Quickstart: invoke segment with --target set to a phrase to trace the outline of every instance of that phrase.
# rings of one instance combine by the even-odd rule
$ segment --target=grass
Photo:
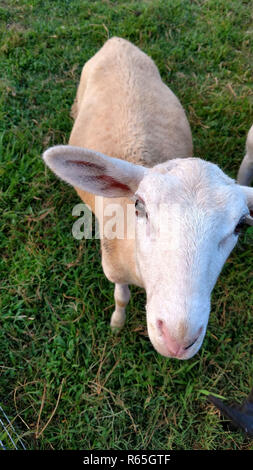
[[[110,332],[109,321],[113,308],[113,287],[102,273],[98,240],[76,241],[71,234],[73,206],[80,201],[74,191],[46,170],[40,156],[44,149],[54,144],[67,143],[72,125],[70,111],[82,66],[102,45],[108,37],[116,35],[129,39],[154,58],[164,80],[178,96],[185,107],[193,132],[195,155],[218,163],[230,176],[235,177],[244,152],[246,134],[253,120],[252,59],[252,2],[232,0],[153,1],[9,0],[2,0],[0,7],[0,159],[1,196],[0,373],[0,402],[29,449],[253,449],[252,442],[244,434],[225,428],[217,410],[207,402],[206,392],[215,393],[236,402],[242,402],[252,386],[253,367],[252,360],[252,291],[252,237],[244,238],[231,255],[220,276],[213,294],[211,315],[207,334],[200,352],[190,360],[185,362],[163,358],[154,351],[146,334],[144,293],[133,287],[126,328],[117,337]]]

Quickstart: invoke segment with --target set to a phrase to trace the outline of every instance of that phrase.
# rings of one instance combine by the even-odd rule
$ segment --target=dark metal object
[[[224,416],[230,419],[235,426],[243,430],[247,434],[253,438],[253,387],[246,400],[243,402],[241,406],[228,406],[220,399],[211,395],[208,396],[208,400],[218,408]]]

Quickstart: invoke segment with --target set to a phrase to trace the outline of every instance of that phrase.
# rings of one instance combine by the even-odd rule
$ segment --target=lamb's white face
[[[227,176],[215,165],[199,159],[177,159],[155,167],[145,175],[135,194],[136,202],[136,256],[138,268],[147,293],[147,321],[149,337],[156,350],[164,356],[186,359],[191,357],[199,350],[205,335],[210,309],[210,296],[219,274],[227,258],[238,240],[239,226],[242,220],[249,212],[245,194],[240,186]]]
[[[147,294],[147,323],[150,340],[158,352],[165,356],[187,359],[193,356],[200,348],[206,331],[210,309],[210,296],[218,276],[226,260],[237,241],[240,227],[247,216],[247,223],[252,224],[253,219],[248,219],[249,209],[253,207],[253,188],[241,186],[224,174],[216,165],[196,158],[174,159],[150,169],[118,159],[112,158],[91,150],[69,146],[56,146],[46,151],[44,155],[45,162],[58,176],[74,186],[89,192],[108,198],[125,197],[134,199],[136,203],[136,261],[138,270]]]

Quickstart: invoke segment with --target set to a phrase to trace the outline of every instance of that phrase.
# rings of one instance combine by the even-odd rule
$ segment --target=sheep
[[[242,162],[237,176],[237,180],[239,184],[244,185],[248,185],[252,182],[253,178],[253,124],[250,129],[247,137],[246,146],[246,154]]]
[[[252,221],[249,211],[253,204],[253,189],[239,185],[229,177],[215,164],[193,156],[192,136],[189,124],[182,106],[176,96],[162,81],[158,70],[152,59],[127,40],[115,37],[108,40],[103,46],[84,66],[72,111],[75,120],[68,145],[55,146],[46,150],[43,155],[45,163],[57,176],[73,186],[83,201],[95,212],[97,197],[102,203],[102,217],[99,216],[103,270],[108,280],[115,284],[115,309],[111,318],[112,329],[122,328],[125,322],[125,310],[130,298],[129,284],[133,284],[144,288],[146,292],[146,310],[148,335],[153,346],[160,355],[183,360],[191,358],[201,347],[209,319],[211,293],[225,261],[237,242],[239,233],[244,223]],[[112,202],[119,210],[116,215],[123,212],[125,218],[130,207],[134,216],[135,237],[128,237],[125,225],[123,237],[104,236],[104,229],[110,215]],[[165,221],[168,231],[161,229]]]

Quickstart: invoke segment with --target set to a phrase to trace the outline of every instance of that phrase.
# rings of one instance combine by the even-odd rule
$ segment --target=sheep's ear
[[[244,193],[245,193],[247,201],[247,204],[251,213],[253,214],[253,189],[252,187],[244,186],[240,186]]]
[[[126,161],[106,156],[98,152],[78,147],[66,145],[51,147],[43,153],[43,157],[44,161],[53,172],[62,179],[73,186],[85,191],[106,197],[131,197],[137,189],[147,169],[141,166],[130,163]]]

